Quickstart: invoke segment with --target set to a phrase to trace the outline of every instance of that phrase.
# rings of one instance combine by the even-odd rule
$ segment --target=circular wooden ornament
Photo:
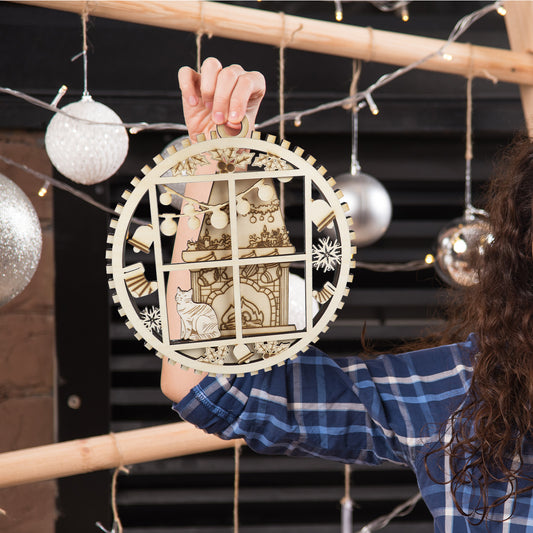
[[[242,375],[246,372],[256,373],[281,364],[303,351],[325,331],[344,302],[352,276],[354,247],[341,191],[334,190],[335,180],[326,177],[326,170],[301,148],[256,131],[247,137],[244,123],[239,136],[229,137],[221,127],[207,139],[200,135],[195,143],[186,138],[180,151],[171,147],[154,158],[155,166],[141,169],[145,177],[132,179],[133,188],[122,193],[125,202],[116,207],[117,218],[112,219],[107,253],[109,281],[115,303],[138,339],[159,356],[199,372]],[[282,182],[291,217],[285,217],[278,199]]]

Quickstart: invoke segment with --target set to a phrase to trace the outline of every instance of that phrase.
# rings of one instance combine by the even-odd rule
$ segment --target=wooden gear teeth
[[[330,325],[337,317],[335,310],[342,309],[349,292],[348,283],[352,283],[354,276],[348,271],[356,266],[351,256],[356,252],[356,247],[345,243],[352,243],[354,232],[347,229],[352,219],[347,215],[348,205],[339,201],[343,198],[342,190],[333,190],[336,183],[333,177],[328,177],[326,168],[318,163],[314,157],[306,153],[304,149],[274,135],[253,131],[249,131],[249,137],[233,138],[228,137],[229,130],[220,129],[207,135],[199,134],[195,140],[186,138],[181,141],[182,148],[171,145],[153,158],[154,167],[146,165],[140,170],[145,177],[141,179],[136,177],[131,180],[135,193],[131,190],[126,190],[121,194],[125,204],[120,203],[115,207],[116,216],[111,219],[107,241],[110,246],[105,254],[107,265],[106,271],[109,275],[108,284],[112,300],[117,306],[119,314],[126,319],[126,326],[131,329],[135,338],[143,342],[146,349],[153,350],[156,356],[182,368],[214,376],[231,373],[240,378],[247,373],[257,375],[260,371],[269,372],[274,366],[281,367],[309,348],[309,338],[316,344],[321,334],[330,330]],[[223,351],[218,348],[227,345],[227,340],[215,342],[210,352],[202,352],[200,347],[189,348],[181,336],[171,337],[168,333],[164,336],[160,330],[152,330],[149,313],[157,311],[157,320],[170,322],[170,304],[166,304],[168,296],[161,284],[163,278],[166,287],[171,270],[166,270],[164,279],[158,270],[162,260],[153,255],[161,252],[162,243],[160,232],[164,237],[165,247],[173,233],[165,233],[161,230],[162,214],[169,216],[170,203],[157,202],[159,217],[155,218],[153,212],[151,220],[155,221],[152,235],[145,239],[146,247],[140,248],[133,243],[131,233],[147,226],[148,222],[141,225],[137,222],[132,223],[130,219],[137,215],[137,206],[144,202],[148,194],[148,187],[162,184],[170,185],[172,181],[169,177],[175,176],[181,179],[175,183],[188,185],[183,176],[191,175],[191,182],[195,181],[192,174],[202,174],[203,162],[197,163],[209,153],[218,155],[222,175],[218,174],[218,181],[229,183],[234,170],[224,170],[224,165],[233,165],[232,154],[253,152],[255,149],[257,155],[262,154],[266,156],[255,166],[252,157],[246,164],[253,166],[249,171],[254,173],[254,180],[263,179],[259,173],[263,172],[271,179],[276,178],[281,182],[288,174],[288,180],[292,180],[293,176],[310,180],[314,199],[316,190],[319,199],[330,205],[330,209],[334,210],[336,223],[333,231],[337,231],[338,241],[334,239],[333,243],[338,247],[342,242],[342,252],[336,272],[331,274],[331,278],[334,282],[328,290],[329,294],[320,305],[321,312],[313,322],[302,330],[302,336],[296,337],[292,332],[287,343],[282,335],[278,335],[279,341],[271,341],[257,333],[255,338],[266,339],[258,342],[268,345],[264,348],[252,347],[256,339],[247,343],[252,355],[237,368],[235,355],[230,351],[228,361]],[[311,240],[306,239],[305,253],[306,268],[312,268],[310,241],[315,254],[315,246],[320,247],[328,234],[319,234],[313,220]],[[149,266],[147,279],[137,280],[136,275],[144,274],[131,257],[140,251],[150,254],[150,258],[144,260]],[[159,308],[150,304],[142,309],[141,305],[136,303],[135,298],[143,298],[151,293],[160,301],[159,305],[167,305],[166,312],[159,315]],[[235,268],[237,259],[233,258],[234,249],[226,259]],[[149,286],[138,288],[134,283],[144,282]],[[150,211],[154,209],[153,196],[150,196]],[[236,164],[235,173],[246,170]],[[154,275],[152,263],[155,258],[156,274]],[[245,211],[238,211],[238,216],[246,216]],[[284,176],[275,176],[278,171],[284,172]],[[287,259],[287,266],[296,259]],[[235,211],[231,216],[235,225]],[[115,250],[120,254],[117,261]],[[309,181],[305,181],[305,187],[309,186]],[[200,346],[209,345],[204,341]],[[192,303],[203,302],[196,299]],[[247,201],[251,202],[251,197],[247,197]],[[131,217],[124,223],[125,217]],[[182,167],[175,166],[182,162]],[[141,318],[141,311],[146,314]],[[158,191],[156,198],[161,197]],[[239,179],[247,179],[241,175]],[[266,259],[265,264],[271,264]],[[118,267],[118,272],[113,271]]]

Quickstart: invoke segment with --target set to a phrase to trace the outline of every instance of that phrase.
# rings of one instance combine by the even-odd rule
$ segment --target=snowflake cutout
[[[329,237],[319,239],[319,244],[312,247],[313,266],[316,270],[323,269],[324,272],[333,271],[337,265],[341,263],[341,245],[337,240],[331,241]]]
[[[229,352],[229,346],[222,346],[215,348],[207,347],[203,357],[198,360],[204,361],[209,363],[223,365],[224,363],[224,359]]]
[[[146,307],[141,311],[139,316],[142,320],[145,327],[150,331],[161,332],[161,321],[160,312],[159,308],[153,306],[150,308]]]
[[[182,175],[194,175],[198,166],[202,166],[210,164],[206,157],[202,154],[198,154],[190,157],[180,162],[172,168],[173,176]]]
[[[254,156],[254,152],[242,151],[236,148],[228,148],[224,149],[216,149],[211,151],[212,158],[216,161],[218,161],[217,167],[220,172],[225,173],[231,173],[237,170],[245,170],[248,164],[250,164]]]
[[[288,164],[285,160],[272,154],[266,153],[257,156],[252,165],[258,167],[263,167],[267,171],[290,170],[294,167]]]
[[[274,341],[268,341],[261,343],[254,343],[254,351],[258,354],[264,359],[277,355],[290,346],[290,343],[282,343]]]

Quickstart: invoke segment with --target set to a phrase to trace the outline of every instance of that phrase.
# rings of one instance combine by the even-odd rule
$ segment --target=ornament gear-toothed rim
[[[356,266],[352,256],[357,252],[353,244],[353,231],[348,230],[352,223],[351,218],[347,216],[348,206],[341,201],[343,192],[335,188],[335,179],[325,177],[327,170],[318,164],[313,156],[309,155],[304,159],[305,151],[285,140],[277,141],[276,136],[253,131],[251,137],[228,137],[212,132],[210,140],[200,133],[195,143],[189,138],[182,140],[182,150],[167,150],[168,155],[157,154],[153,159],[155,167],[145,166],[140,170],[144,175],[143,180],[135,177],[131,180],[132,189],[127,189],[121,194],[126,203],[117,205],[115,209],[118,218],[113,218],[110,223],[110,232],[106,241],[112,246],[106,252],[109,286],[113,301],[118,307],[119,314],[126,319],[126,326],[134,331],[135,338],[143,341],[146,348],[155,351],[159,358],[167,357],[172,364],[178,363],[183,368],[190,368],[196,372],[206,372],[211,375],[234,375],[241,376],[247,373],[255,374],[260,370],[269,370],[274,366],[281,366],[289,359],[295,358],[299,352],[305,352],[310,344],[317,341],[320,334],[326,332],[337,317],[336,311],[343,307],[349,292],[348,284],[354,280],[351,271]],[[335,275],[335,291],[313,327],[302,333],[302,337],[280,353],[266,359],[238,364],[216,364],[197,360],[166,345],[145,328],[136,311],[124,283],[123,256],[130,223],[140,200],[149,191],[150,185],[156,185],[155,180],[181,161],[199,152],[205,152],[220,148],[234,147],[279,155],[306,176],[310,173],[310,179],[334,210],[341,244],[342,256]],[[195,342],[189,350],[208,341]],[[277,171],[272,171],[269,177],[276,178]],[[188,176],[189,181],[198,176]],[[245,337],[242,342],[247,345]]]

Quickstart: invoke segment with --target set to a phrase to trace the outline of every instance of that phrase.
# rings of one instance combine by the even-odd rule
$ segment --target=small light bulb
[[[444,53],[442,56],[444,60],[448,61],[452,61],[453,60],[453,56],[452,55],[448,53]]]
[[[427,254],[424,259],[424,262],[429,265],[434,263],[435,261],[435,259],[433,255],[431,254]]]
[[[497,8],[497,13],[502,16],[504,16],[508,13],[507,12],[506,8],[502,5]]]
[[[465,241],[461,238],[459,236],[454,242],[452,247],[455,253],[460,254],[464,253],[467,249],[467,245]]]
[[[379,110],[372,97],[370,93],[369,93],[365,95],[365,98],[370,110],[373,115],[377,115],[379,114]]]
[[[334,0],[335,6],[335,15],[336,21],[340,22],[341,21],[343,20],[343,13],[342,6],[340,0]]]
[[[57,107],[57,105],[61,99],[65,94],[67,92],[68,88],[66,85],[62,85],[54,98],[51,103],[51,106]]]
[[[50,183],[49,181],[45,181],[45,182],[41,187],[38,192],[38,196],[40,197],[44,197],[47,194]]]
[[[406,6],[403,6],[401,10],[401,15],[402,21],[406,22],[409,21],[409,14],[408,10]]]
[[[296,127],[300,127],[302,123],[301,118],[302,117],[296,117],[294,121],[294,126]]]

